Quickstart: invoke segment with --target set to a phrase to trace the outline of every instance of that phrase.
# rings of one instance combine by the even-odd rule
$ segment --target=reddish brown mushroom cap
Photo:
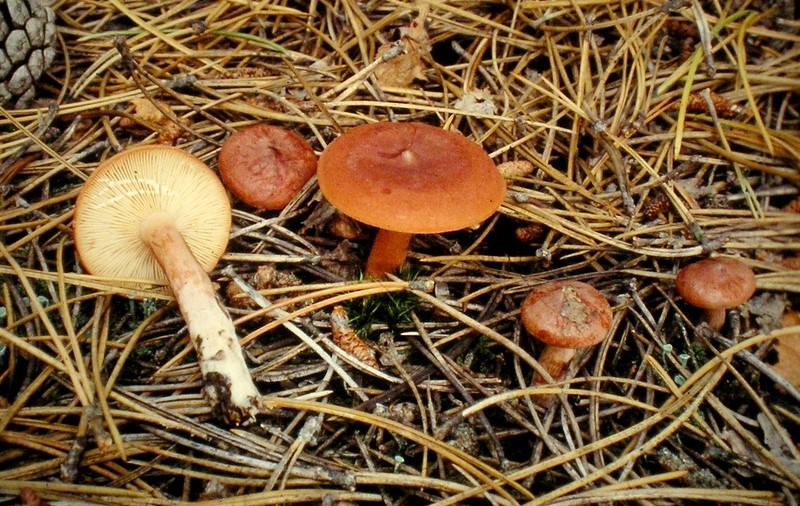
[[[676,279],[676,289],[686,302],[696,307],[707,309],[726,309],[735,307],[744,303],[752,296],[756,288],[755,275],[751,268],[740,261],[733,258],[723,257],[716,257],[702,260],[692,263],[679,270]]]
[[[311,146],[299,135],[291,131],[268,124],[256,124],[231,134],[221,148],[218,160],[220,175],[227,188],[240,199],[247,204],[260,209],[279,210],[286,206],[317,170],[317,158]]]
[[[477,144],[459,134],[421,123],[401,123],[379,122],[356,127],[334,140],[323,152],[319,160],[318,181],[323,194],[341,212],[361,222],[383,229],[407,233],[439,233],[461,229],[478,224],[496,212],[502,201],[506,189],[505,182],[488,154]]]
[[[545,283],[533,289],[521,306],[521,319],[526,329],[533,337],[547,345],[562,348],[581,348],[591,346],[600,342],[606,338],[611,327],[612,315],[610,306],[606,298],[592,286],[582,282],[571,280],[564,280]]]

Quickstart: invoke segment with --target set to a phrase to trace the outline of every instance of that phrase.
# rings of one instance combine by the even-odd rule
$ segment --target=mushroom
[[[412,234],[448,232],[476,225],[492,215],[499,208],[506,190],[505,182],[488,154],[477,144],[459,134],[421,123],[401,123],[379,122],[355,127],[330,143],[320,156],[317,176],[322,193],[333,206],[346,215],[379,229],[366,266],[367,276],[378,278],[394,271],[404,263]]]
[[[231,223],[231,208],[225,189],[215,174],[198,158],[172,146],[142,146],[127,149],[104,161],[86,181],[77,199],[74,217],[74,240],[78,255],[85,268],[94,275],[132,280],[166,281],[176,299],[197,354],[205,391],[215,415],[220,416],[228,423],[237,424],[255,415],[259,393],[251,378],[230,316],[219,300],[207,272],[213,268],[226,249]]]
[[[703,309],[706,322],[711,329],[718,331],[724,326],[726,315],[726,310],[741,305],[752,296],[756,288],[755,275],[752,269],[737,259],[726,257],[714,257],[698,261],[687,265],[678,271],[675,282],[677,291],[686,302],[696,307]]]
[[[521,305],[521,321],[530,335],[546,345],[539,357],[538,361],[554,381],[562,380],[577,349],[596,345],[608,336],[611,326],[612,314],[608,300],[597,290],[587,283],[573,280],[558,280],[545,283],[534,288]],[[539,376],[535,381],[536,384],[546,384],[545,380]]]
[[[299,135],[291,131],[272,125],[260,123],[249,126],[230,135],[221,147],[218,158],[220,176],[227,188],[240,199],[247,204],[260,209],[279,210],[284,208],[317,171],[317,157],[311,146]]]

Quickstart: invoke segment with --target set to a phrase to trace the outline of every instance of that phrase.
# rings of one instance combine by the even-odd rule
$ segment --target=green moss
[[[418,305],[418,300],[413,294],[406,292],[393,292],[365,297],[349,301],[345,306],[351,326],[358,336],[362,338],[369,337],[372,326],[382,324],[386,325],[391,329],[412,324],[410,314]],[[415,273],[407,271],[402,271],[397,274],[402,279],[410,281],[414,279]]]
[[[410,315],[417,305],[417,299],[412,295],[405,292],[396,292],[370,296],[353,300],[346,304],[346,308],[352,328],[359,337],[365,338],[369,336],[372,326],[378,324],[385,324],[391,329],[409,325],[411,321]]]
[[[470,348],[465,357],[465,364],[473,371],[480,373],[493,374],[497,372],[498,367],[504,359],[493,349],[493,342],[484,336],[479,336],[476,341],[475,345]]]

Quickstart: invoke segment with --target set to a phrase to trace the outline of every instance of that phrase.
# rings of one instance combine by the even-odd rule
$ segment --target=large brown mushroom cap
[[[545,283],[534,288],[526,298],[521,307],[521,320],[526,329],[533,337],[547,345],[563,348],[581,348],[591,346],[600,342],[606,338],[611,327],[612,313],[608,301],[598,290],[583,282],[571,280],[562,280]]]
[[[755,274],[752,269],[740,261],[730,257],[715,257],[694,262],[680,269],[676,277],[676,289],[686,302],[696,307],[707,309],[726,309],[738,306],[747,301],[753,294],[756,288]]]
[[[77,199],[74,218],[75,245],[82,263],[91,274],[108,277],[164,281],[163,272],[155,257],[140,236],[140,226],[143,220],[154,213],[165,213],[169,215],[200,265],[208,272],[212,269],[226,249],[231,225],[231,207],[225,190],[215,173],[198,158],[178,148],[167,146],[142,146],[127,149],[103,162],[87,180]]]
[[[247,204],[260,209],[275,210],[283,209],[315,173],[317,165],[317,157],[312,147],[298,134],[276,126],[260,123],[248,127],[231,134],[223,144],[218,157],[218,164],[221,178],[227,187],[239,198]]]
[[[334,140],[323,152],[319,161],[317,177],[322,192],[332,205],[345,214],[359,221],[382,229],[410,233],[439,233],[461,229],[480,223],[496,212],[502,201],[506,189],[505,182],[490,157],[480,146],[459,134],[421,123],[401,123],[379,122],[356,127]]]

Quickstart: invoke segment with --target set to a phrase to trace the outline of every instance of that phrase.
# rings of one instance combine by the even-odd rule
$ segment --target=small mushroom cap
[[[536,339],[548,345],[564,348],[579,348],[591,346],[605,340],[611,327],[612,313],[608,300],[597,290],[584,282],[569,280],[547,282],[534,288],[526,298],[521,307],[521,319],[526,330]]]
[[[461,229],[478,224],[496,212],[502,202],[506,189],[505,182],[488,154],[477,144],[459,134],[421,123],[402,123],[380,122],[355,127],[332,142],[320,156],[317,176],[322,194],[341,212],[359,221],[379,228],[406,233],[439,233]]]
[[[241,200],[247,204],[260,209],[279,210],[284,208],[317,171],[317,157],[312,147],[299,134],[276,126],[261,123],[249,126],[230,135],[221,148],[218,160],[220,175],[226,187]]]
[[[206,271],[212,270],[226,249],[231,225],[231,209],[227,194],[216,174],[198,158],[178,148],[162,145],[129,148],[102,162],[86,181],[77,199],[73,221],[75,245],[82,264],[90,273],[106,277],[164,281],[164,275],[155,257],[140,236],[140,225],[143,219],[155,212],[167,213],[174,218],[174,223],[197,260]]]
[[[680,269],[676,277],[676,289],[686,302],[696,307],[707,309],[726,309],[735,307],[747,301],[754,294],[756,287],[755,275],[751,268],[740,261],[730,257],[715,257],[694,262]]]

